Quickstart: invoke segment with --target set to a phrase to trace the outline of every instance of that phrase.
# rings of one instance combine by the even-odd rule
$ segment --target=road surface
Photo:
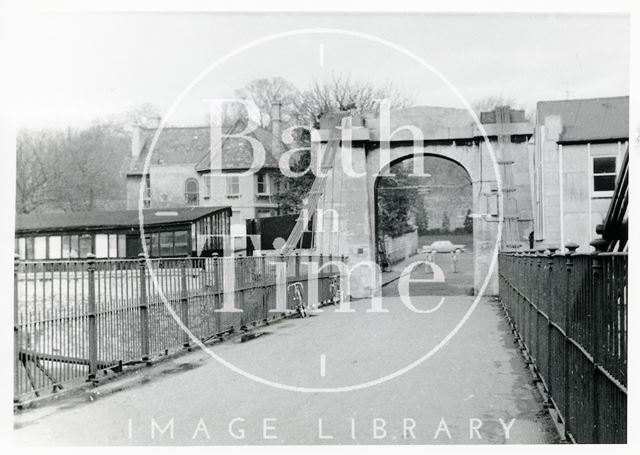
[[[111,384],[104,385],[92,394],[64,400],[55,405],[18,413],[15,418],[15,439],[19,445],[44,444],[146,444],[361,444],[554,443],[555,435],[497,303],[485,297],[457,334],[437,352],[414,368],[382,383],[381,378],[395,374],[433,349],[455,327],[474,302],[471,296],[447,296],[436,312],[419,314],[408,310],[398,297],[383,297],[381,306],[389,312],[366,312],[371,305],[369,299],[352,302],[353,313],[338,313],[328,306],[322,314],[303,319],[291,319],[260,329],[268,333],[243,344],[237,338],[214,346],[211,350],[244,371],[289,386],[301,388],[345,388],[368,382],[381,382],[369,387],[335,393],[293,391],[278,389],[255,381],[228,369],[202,351],[195,351],[119,379],[115,384],[128,384],[127,389],[105,396]],[[421,311],[435,308],[441,297],[415,297],[411,303]]]

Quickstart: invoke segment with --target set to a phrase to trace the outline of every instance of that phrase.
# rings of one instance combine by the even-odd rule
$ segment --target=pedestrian
[[[460,254],[460,250],[459,248],[454,251],[451,252],[451,268],[453,273],[458,273],[458,269]]]
[[[435,252],[436,251],[432,250],[427,253],[427,259],[426,257],[427,262],[433,263],[435,260]]]

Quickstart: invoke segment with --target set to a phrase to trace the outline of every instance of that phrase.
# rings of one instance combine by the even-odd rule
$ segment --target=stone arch
[[[367,176],[367,192],[369,196],[369,204],[368,211],[371,215],[369,230],[372,234],[371,248],[374,253],[377,248],[375,236],[377,219],[377,190],[376,186],[382,173],[389,169],[392,165],[414,157],[433,156],[445,159],[458,165],[464,170],[471,180],[472,192],[472,211],[476,214],[485,214],[490,213],[496,186],[496,178],[491,158],[488,152],[481,142],[470,141],[459,143],[452,141],[445,142],[426,143],[418,147],[413,144],[394,144],[389,151],[388,158],[380,148],[374,148],[367,150],[366,158]],[[497,233],[498,222],[489,216],[481,218],[474,218],[473,224],[474,254],[474,289],[477,293],[486,278],[494,250]],[[487,291],[492,294],[497,292],[497,277],[493,276]],[[497,206],[497,195],[494,200]]]

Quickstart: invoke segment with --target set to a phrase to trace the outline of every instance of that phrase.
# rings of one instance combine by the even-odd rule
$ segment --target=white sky
[[[328,27],[368,33],[389,40],[425,58],[454,84],[470,102],[492,95],[512,97],[531,109],[540,100],[572,98],[625,95],[629,93],[629,23],[628,16],[497,15],[391,14],[379,15],[347,14],[302,14],[126,13],[67,13],[23,16],[15,28],[17,35],[15,112],[21,125],[62,127],[81,124],[149,101],[166,110],[185,86],[216,59],[246,43],[274,33],[303,28]],[[412,96],[417,104],[462,107],[453,94],[438,78],[406,56],[365,39],[324,34],[300,36],[269,42],[236,56],[210,74],[192,91],[169,121],[175,124],[203,123],[207,112],[206,98],[227,97],[252,79],[278,75],[289,79],[302,90],[311,80],[339,73],[380,83],[391,81]],[[320,45],[324,45],[324,66],[320,65]]]

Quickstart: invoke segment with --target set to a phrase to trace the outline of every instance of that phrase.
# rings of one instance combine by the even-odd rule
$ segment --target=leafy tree
[[[449,232],[450,230],[450,218],[448,212],[444,211],[446,212],[443,212],[442,223],[442,230],[445,232]]]
[[[416,206],[418,202],[422,198],[415,187],[414,179],[409,174],[409,170],[402,163],[392,168],[392,172],[396,176],[381,177],[378,184],[378,230],[379,234],[391,237],[397,237],[408,232],[415,230],[415,226],[411,222],[416,210]]]
[[[429,228],[429,220],[424,197],[420,196],[417,201],[416,206],[416,215],[415,215],[418,231],[420,235],[426,234]]]
[[[471,213],[472,213],[471,209],[468,209],[464,222],[463,227],[465,232],[468,233],[472,233],[473,231],[473,218],[471,217]]]

